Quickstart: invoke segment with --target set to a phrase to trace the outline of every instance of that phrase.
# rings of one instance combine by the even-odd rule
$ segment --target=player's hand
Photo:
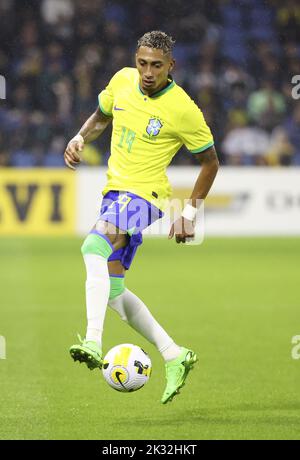
[[[195,235],[195,231],[194,222],[183,217],[181,217],[175,221],[172,225],[169,234],[168,239],[172,239],[175,234],[176,243],[185,243],[186,241],[190,241],[194,239]]]
[[[84,148],[84,143],[83,139],[80,139],[81,136],[75,136],[68,144],[66,149],[64,153],[64,159],[67,166],[71,169],[75,170],[75,166],[77,166],[81,161],[82,160],[80,155]]]

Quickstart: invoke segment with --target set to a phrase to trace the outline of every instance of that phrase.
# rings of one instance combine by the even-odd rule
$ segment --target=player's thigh
[[[125,269],[122,264],[120,260],[114,260],[108,262],[108,266],[109,274],[112,275],[125,275]]]
[[[114,250],[116,250],[120,249],[126,245],[128,241],[127,239],[127,235],[126,231],[121,230],[109,222],[104,221],[102,220],[98,220],[93,229],[95,229],[100,233],[108,237],[114,248]]]

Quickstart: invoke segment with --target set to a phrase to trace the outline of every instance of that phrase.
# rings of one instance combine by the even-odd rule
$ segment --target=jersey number
[[[122,148],[123,148],[124,140],[126,145],[127,143],[127,149],[128,153],[130,153],[132,148],[132,145],[134,141],[136,133],[135,132],[124,127],[122,127],[122,131],[119,144],[117,145]]]

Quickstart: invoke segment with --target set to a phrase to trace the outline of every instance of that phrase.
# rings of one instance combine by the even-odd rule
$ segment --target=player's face
[[[148,94],[151,94],[158,91],[167,84],[168,74],[172,71],[175,62],[169,53],[164,55],[163,50],[142,46],[137,50],[136,57],[136,66],[139,72],[140,78],[140,85],[143,91]]]

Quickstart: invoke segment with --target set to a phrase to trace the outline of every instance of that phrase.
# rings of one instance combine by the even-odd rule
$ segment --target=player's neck
[[[144,94],[150,97],[161,91],[166,88],[171,84],[173,80],[171,76],[168,76],[168,79],[156,88],[153,91],[144,89],[144,87],[142,90]]]

